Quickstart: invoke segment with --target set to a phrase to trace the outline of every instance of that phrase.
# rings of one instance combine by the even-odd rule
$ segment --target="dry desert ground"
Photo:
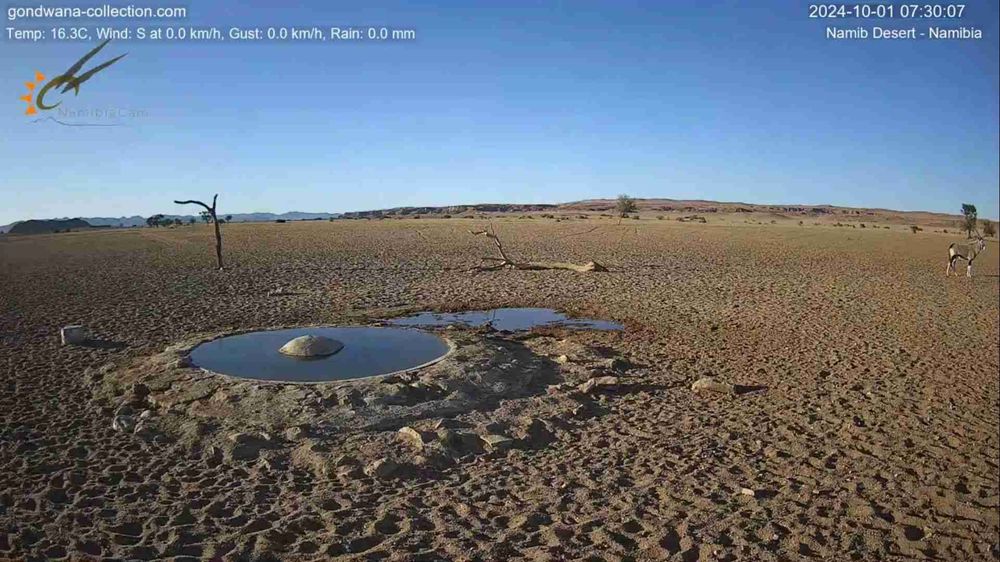
[[[210,229],[206,225],[0,238],[2,377],[0,381],[0,559],[25,560],[724,560],[997,560],[999,523],[998,247],[992,240],[971,278],[944,276],[947,247],[958,235],[881,229],[710,220],[706,225],[651,218],[621,223],[595,217],[585,220],[495,218],[507,251],[526,259],[602,263],[609,272],[506,270],[472,274],[467,269],[493,252],[488,240],[467,233],[487,224],[476,218],[223,225],[227,269],[215,271]],[[180,344],[213,334],[276,326],[364,324],[406,312],[538,305],[625,323],[625,332],[546,330],[514,334],[455,328],[453,357],[426,370],[368,382],[313,385],[256,384],[202,372],[185,362]],[[87,345],[61,346],[59,327],[84,324],[95,339]],[[738,386],[735,392],[694,392],[691,384],[705,377]]]

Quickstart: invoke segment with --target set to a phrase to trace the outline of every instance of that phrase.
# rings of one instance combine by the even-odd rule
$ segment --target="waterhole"
[[[434,334],[414,329],[390,327],[309,327],[252,332],[223,337],[200,344],[191,351],[190,358],[196,366],[215,372],[246,379],[289,382],[321,382],[371,377],[425,366],[442,358],[450,352],[449,343]],[[341,342],[344,347],[334,354],[320,357],[294,357],[282,353],[278,350],[291,340],[304,335],[323,336]]]

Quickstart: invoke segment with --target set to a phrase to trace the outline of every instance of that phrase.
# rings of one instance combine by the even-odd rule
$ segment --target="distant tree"
[[[190,217],[188,220],[188,224],[193,225],[195,224],[197,219],[193,217]]]
[[[163,219],[164,218],[162,214],[156,214],[147,218],[146,221],[147,226],[152,227],[156,227],[160,226]]]
[[[182,222],[180,218],[174,218],[173,221],[174,225],[178,226],[182,225]]]
[[[208,224],[212,222],[212,214],[207,211],[201,211],[199,214],[201,220]]]
[[[216,212],[217,206],[217,193],[213,197],[211,206],[201,201],[195,200],[175,200],[174,203],[179,205],[190,204],[196,204],[206,209],[200,213],[204,216],[207,215],[206,224],[210,220],[216,224],[214,230],[216,242],[216,252],[217,262],[219,270],[223,270],[222,239],[219,223]]]
[[[227,222],[227,223],[232,221],[232,215],[226,215],[225,218],[225,222]]]
[[[637,208],[636,201],[626,194],[621,194],[617,197],[616,210],[620,218],[625,218],[628,214],[636,212]]]
[[[996,237],[996,229],[994,223],[991,221],[983,219],[982,224],[982,230],[983,236],[990,237]]]
[[[975,206],[976,205],[963,203],[962,206],[962,214],[964,217],[962,228],[966,231],[968,238],[971,238],[973,232],[976,228],[978,222],[977,217],[977,210]]]

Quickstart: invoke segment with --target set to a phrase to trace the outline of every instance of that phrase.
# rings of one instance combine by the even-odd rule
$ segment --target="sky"
[[[13,41],[5,30],[0,50],[0,80],[8,96],[0,115],[0,224],[31,218],[194,213],[172,200],[220,196],[220,213],[307,211],[339,212],[389,207],[501,202],[548,203],[617,196],[797,204],[828,204],[958,213],[963,202],[974,203],[983,217],[1000,217],[1000,74],[997,1],[968,0],[961,20],[824,20],[807,18],[808,3],[788,1],[564,2],[346,2],[198,1],[178,4],[159,0],[135,5],[188,7],[185,20],[131,21],[7,20],[4,27],[49,30],[54,27],[218,27],[225,36],[231,28],[302,26],[413,29],[417,39],[391,42],[111,41],[83,70],[126,52],[127,56],[81,85],[79,96],[54,96],[79,115],[63,121],[121,125],[112,127],[68,127],[46,119],[58,110],[25,117],[24,85],[38,70],[49,78],[62,73],[98,41]],[[978,27],[983,39],[958,41],[836,41],[825,38],[826,26],[925,28],[933,25]],[[92,117],[96,108],[124,112],[120,118]],[[65,0],[58,5],[96,6],[107,2]]]

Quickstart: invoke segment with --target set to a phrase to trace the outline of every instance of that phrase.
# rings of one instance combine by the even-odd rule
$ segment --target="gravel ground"
[[[522,259],[602,263],[610,272],[506,271],[470,274],[467,269],[492,252],[489,241],[468,234],[485,221],[459,219],[225,225],[226,271],[214,271],[210,229],[204,226],[0,238],[0,362],[0,559],[113,559],[602,560],[998,560],[1000,485],[1000,377],[997,243],[991,241],[972,278],[944,276],[949,235],[814,226],[726,224],[713,217],[708,225],[662,221],[498,219],[494,222],[508,252]],[[383,477],[344,464],[344,470],[312,470],[300,463],[302,443],[280,440],[253,460],[206,453],[212,417],[181,438],[174,432],[149,440],[117,429],[94,373],[130,372],[174,344],[199,335],[274,326],[358,323],[407,311],[479,309],[502,306],[542,306],[625,323],[625,333],[542,334],[529,339],[505,338],[508,351],[543,359],[557,381],[586,380],[586,364],[616,356],[630,365],[618,385],[589,397],[545,389],[457,416],[477,428],[526,417],[544,419],[553,436],[542,445],[461,456],[455,463]],[[316,445],[326,459],[401,448],[393,428],[365,428]],[[703,376],[756,389],[739,395],[694,393],[690,384]],[[85,323],[97,341],[89,346],[60,346],[58,328]],[[175,409],[157,413],[178,419],[198,413]],[[418,429],[436,422],[415,416]]]

